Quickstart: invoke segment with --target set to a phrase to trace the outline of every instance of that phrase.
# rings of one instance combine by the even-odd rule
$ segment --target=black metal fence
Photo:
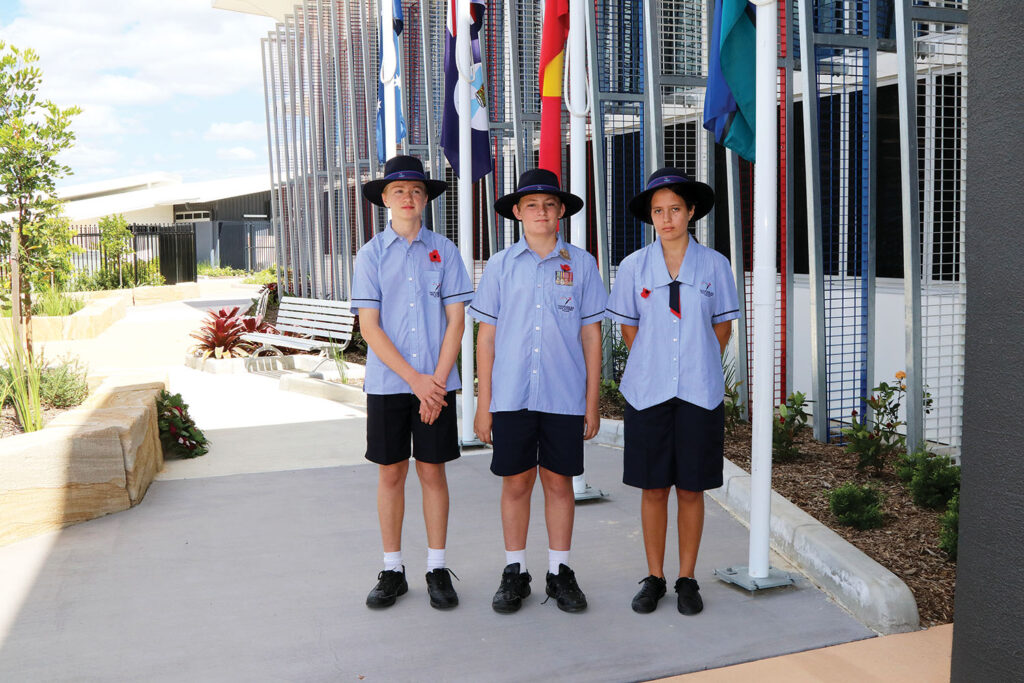
[[[166,285],[197,280],[197,270],[194,226],[190,224],[134,224],[127,227],[131,234],[131,254],[123,258],[119,265],[117,258],[106,253],[101,244],[101,232],[98,226],[79,226],[71,242],[81,250],[71,256],[76,277],[91,276],[104,272],[110,273],[119,272],[124,279],[139,283],[147,282],[151,273],[160,272]]]

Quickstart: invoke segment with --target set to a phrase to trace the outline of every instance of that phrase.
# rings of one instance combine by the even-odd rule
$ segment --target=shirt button
[[[541,284],[537,284],[537,286],[539,289],[542,285]]]
[[[412,328],[411,330],[412,332],[416,332],[416,328]]]
[[[411,281],[414,279],[411,277],[409,277],[408,280]]]
[[[539,326],[535,326],[535,330],[538,331],[540,330],[540,327]]]
[[[674,338],[673,341],[673,342],[677,342],[678,340],[678,338]]]
[[[539,352],[539,348],[534,348],[534,352],[537,353]]]
[[[410,307],[414,307],[415,304],[411,302],[409,305]]]
[[[415,358],[417,357],[417,354],[415,353],[411,355]]]
[[[532,372],[533,374],[537,374],[537,370],[533,370]]]
[[[540,309],[538,308],[541,308],[541,306],[542,305],[538,304],[537,303],[536,308]]]

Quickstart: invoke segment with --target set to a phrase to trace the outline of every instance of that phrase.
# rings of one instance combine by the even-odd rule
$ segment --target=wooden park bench
[[[325,357],[332,346],[344,351],[351,339],[355,315],[351,311],[349,302],[284,296],[281,299],[275,326],[279,333],[246,333],[243,339],[260,345],[252,355],[257,356],[264,351],[270,351],[279,356],[283,355],[279,347],[291,348],[303,351],[315,351]],[[288,336],[285,332],[302,336]]]

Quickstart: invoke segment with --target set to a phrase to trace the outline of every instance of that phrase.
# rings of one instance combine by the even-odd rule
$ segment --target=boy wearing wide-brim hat
[[[530,576],[526,567],[526,545],[532,489],[539,475],[544,492],[549,547],[546,592],[564,612],[580,612],[588,605],[569,564],[575,501],[571,477],[583,473],[583,441],[596,435],[599,425],[598,400],[601,358],[601,325],[607,295],[594,258],[587,252],[564,242],[559,233],[559,220],[581,210],[583,200],[560,189],[555,174],[539,169],[522,173],[516,191],[495,201],[495,210],[504,217],[522,222],[522,238],[514,245],[490,257],[468,312],[480,322],[477,351],[479,397],[473,430],[482,441],[493,444],[492,473],[503,477],[501,504],[506,560],[499,588],[491,603],[498,613],[516,612],[530,592]]]
[[[662,168],[652,174],[644,191],[632,199],[628,206],[637,219],[654,225],[658,239],[621,261],[607,306],[607,316],[621,325],[623,339],[630,350],[620,387],[627,404],[624,417],[624,483],[642,489],[641,516],[648,572],[632,602],[634,612],[651,613],[667,591],[664,573],[668,502],[672,486],[676,487],[680,570],[675,585],[678,612],[696,615],[704,606],[694,574],[703,525],[704,508],[703,491],[722,486],[724,425],[722,353],[731,334],[732,320],[739,317],[736,289],[728,259],[716,251],[690,238],[688,227],[712,210],[715,195],[709,185],[691,180],[677,168]]]
[[[460,457],[454,397],[461,384],[455,364],[464,330],[464,302],[472,298],[472,285],[457,249],[450,240],[425,228],[421,219],[428,202],[445,192],[446,182],[428,179],[418,158],[400,155],[387,161],[384,176],[362,186],[365,199],[391,210],[389,225],[359,250],[355,263],[352,287],[352,308],[358,312],[361,332],[368,345],[364,390],[367,395],[367,459],[379,465],[377,505],[384,553],[384,567],[365,603],[372,608],[389,607],[408,589],[401,552],[405,484],[410,456],[416,458],[416,469],[423,492],[423,511],[428,541],[426,582],[431,606],[442,610],[459,604],[446,564],[445,554],[449,499],[444,463]]]

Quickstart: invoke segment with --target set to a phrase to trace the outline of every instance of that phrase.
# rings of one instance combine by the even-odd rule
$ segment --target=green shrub
[[[613,380],[608,380],[602,379],[600,383],[600,398],[607,400],[621,410],[624,410],[626,403],[617,383]]]
[[[81,299],[53,289],[47,289],[33,297],[33,314],[41,316],[67,316],[72,315],[83,308],[85,304]]]
[[[780,460],[792,460],[799,455],[799,448],[795,446],[795,439],[799,432],[806,426],[808,415],[804,409],[805,403],[805,395],[801,392],[794,392],[787,398],[786,403],[778,405],[778,418],[773,421],[773,456]]]
[[[99,291],[140,286],[159,286],[165,284],[165,280],[160,271],[159,262],[156,258],[151,260],[140,260],[135,264],[128,262],[124,264],[120,273],[116,266],[103,268],[91,273],[79,273],[72,282],[71,289],[75,291]]]
[[[276,266],[272,265],[271,266],[261,271],[254,272],[247,277],[243,279],[243,283],[248,284],[256,284],[265,285],[277,282]]]
[[[883,516],[880,508],[881,500],[878,490],[870,486],[862,486],[849,482],[834,489],[828,494],[830,510],[842,524],[863,530],[879,527],[883,525]]]
[[[895,466],[897,476],[907,485],[914,503],[920,506],[935,509],[945,508],[959,488],[960,478],[960,470],[948,456],[934,455],[922,448],[912,453],[903,454],[898,459]]]
[[[191,458],[203,455],[208,452],[209,441],[195,423],[188,412],[188,406],[184,403],[180,394],[171,394],[163,389],[157,400],[158,424],[160,438],[165,455],[178,455],[184,458]]]
[[[959,490],[952,497],[949,502],[946,511],[940,517],[939,548],[945,552],[951,560],[957,560],[958,544],[959,495]]]
[[[739,388],[743,381],[735,381],[736,370],[734,362],[726,362],[723,356],[724,399],[725,429],[727,434],[732,434],[738,424],[742,422],[742,404],[740,400]]]
[[[78,406],[84,401],[88,394],[87,371],[75,357],[61,360],[58,364],[47,367],[42,371],[40,391],[42,403],[51,407],[60,408]]]
[[[905,379],[906,375],[902,370],[895,374],[896,383],[892,385],[886,382],[882,382],[872,390],[872,395],[863,399],[871,410],[872,420],[858,421],[858,414],[856,410],[852,410],[850,427],[840,429],[842,433],[847,439],[846,452],[858,455],[857,467],[860,471],[872,466],[876,475],[880,474],[884,464],[889,457],[903,450],[905,445],[905,436],[898,431],[904,423],[898,417],[900,406],[906,391]]]
[[[197,271],[198,275],[208,277],[227,277],[247,274],[246,271],[227,266],[213,266],[208,262],[203,261],[197,264]]]

